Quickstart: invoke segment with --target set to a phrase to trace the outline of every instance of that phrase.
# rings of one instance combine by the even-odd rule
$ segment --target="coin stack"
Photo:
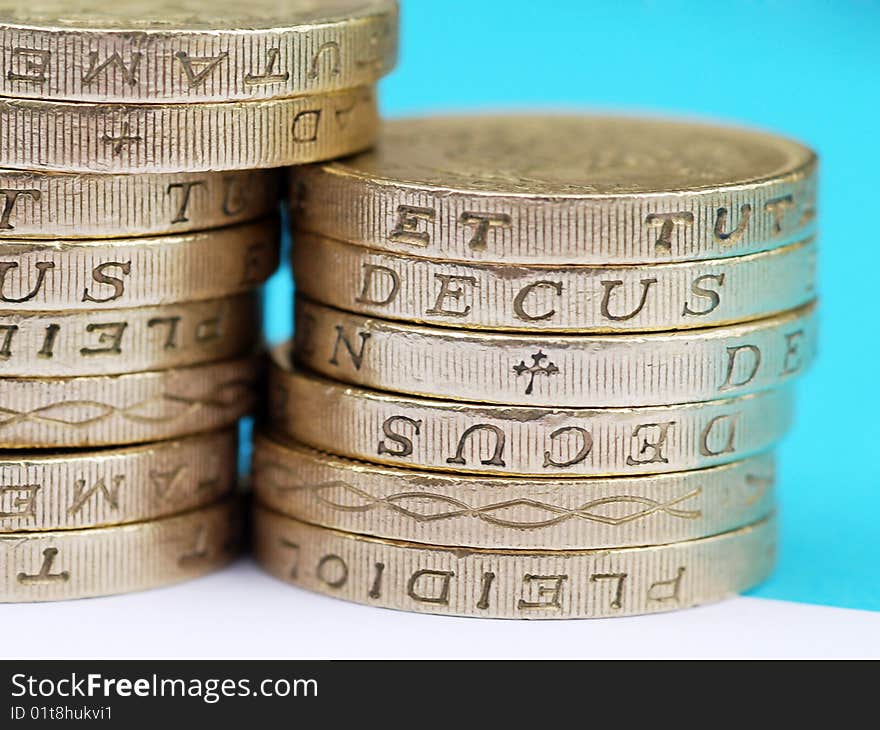
[[[365,149],[377,134],[374,83],[395,62],[397,9],[394,0],[342,0],[325,9],[310,0],[233,2],[229,0],[126,3],[37,0],[0,11],[0,244],[0,449],[0,601],[25,601],[83,597],[141,589],[194,577],[223,565],[237,553],[242,516],[235,490],[238,473],[237,419],[251,411],[261,367],[258,287],[276,268],[279,256],[278,171],[260,169],[320,160]]]
[[[602,617],[661,611],[707,602],[752,587],[771,572],[775,549],[774,447],[792,423],[793,381],[815,354],[815,155],[795,142],[752,131],[673,121],[577,116],[487,116],[403,120],[386,123],[376,151],[293,172],[297,337],[273,353],[269,424],[255,444],[256,557],[275,576],[323,593],[378,606],[434,613],[511,618]]]

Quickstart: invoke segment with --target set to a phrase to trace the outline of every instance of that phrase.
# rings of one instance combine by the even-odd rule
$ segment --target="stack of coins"
[[[600,617],[663,611],[713,600],[755,585],[771,572],[775,548],[774,446],[791,425],[793,403],[792,380],[812,361],[815,343],[815,155],[795,142],[751,131],[668,121],[572,116],[409,119],[387,123],[377,150],[337,162],[303,168],[293,173],[294,269],[298,292],[295,343],[276,350],[271,378],[270,423],[255,449],[257,557],[271,573],[309,589],[372,605],[458,615],[518,618]]]
[[[0,169],[0,217],[0,449],[0,600],[22,601],[82,597],[141,589],[194,577],[221,566],[237,553],[242,516],[235,490],[238,473],[237,420],[251,411],[261,367],[258,286],[276,269],[279,255],[278,172],[267,168],[320,160],[366,148],[378,132],[373,86],[395,61],[397,8],[393,0],[339,0],[328,6],[311,0],[232,2],[228,0],[178,0],[162,3],[67,2],[36,0],[0,12]]]

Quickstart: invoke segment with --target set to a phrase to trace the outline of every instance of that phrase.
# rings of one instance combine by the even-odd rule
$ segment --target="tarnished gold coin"
[[[241,545],[241,505],[238,499],[232,498],[210,506],[159,519],[119,526],[38,532],[0,534],[0,602],[32,602],[92,597],[144,590],[192,579],[219,569],[237,556]]]
[[[35,0],[24,5],[5,2],[0,10],[0,95],[58,100],[120,102],[215,102],[297,96],[374,83],[394,66],[397,49],[397,3],[393,0],[251,0],[245,3],[232,0],[80,0],[73,6],[63,0]]]
[[[756,319],[804,305],[816,297],[816,246],[813,240],[745,256],[647,266],[552,266],[450,262],[378,251],[312,235],[296,235],[292,262],[298,291],[318,302],[364,315],[459,328],[561,332],[639,332],[708,327]]]
[[[39,241],[33,240],[8,240],[0,242],[0,311],[33,311],[96,310],[165,305],[224,297],[254,289],[277,269],[280,243],[277,218],[270,219],[209,231],[157,237]]]
[[[519,478],[441,474],[373,465],[330,455],[261,434],[255,440],[252,483],[256,498],[272,510],[308,523],[359,534],[434,545],[510,549],[555,549],[614,548],[667,543],[704,537],[735,529],[767,517],[774,508],[775,473],[773,456],[767,453],[718,467],[659,475],[598,479]]]
[[[360,536],[311,525],[256,507],[254,536],[256,560],[271,574],[289,583],[334,597],[380,607],[428,613],[497,618],[548,619],[613,617],[673,610],[717,600],[750,588],[768,577],[775,563],[776,525],[773,517],[739,530],[697,540],[634,548],[566,551],[532,550],[509,551],[437,546]]]
[[[326,377],[385,391],[463,401],[518,405],[610,407],[675,404],[731,397],[780,385],[808,369],[816,353],[817,319],[814,305],[770,318],[721,327],[648,334],[579,335],[508,334],[413,325],[348,313],[297,297],[294,356],[299,364]]]
[[[592,264],[656,263],[741,255],[792,243],[813,233],[816,195],[816,156],[811,150],[786,139],[755,131],[688,122],[618,117],[509,115],[422,118],[386,122],[375,150],[346,159],[292,171],[292,191],[296,224],[306,230],[384,250],[447,260],[534,264]]]
[[[237,431],[233,429],[130,447],[85,451],[0,453],[0,533],[44,530],[88,528],[157,519],[211,504],[232,491],[237,481]]]
[[[277,210],[279,174],[274,170],[253,170],[218,173],[194,173],[119,175],[75,174],[6,170],[0,170],[0,238],[119,238],[189,232],[238,224],[269,216]]]
[[[602,476],[650,474],[700,468],[734,461],[767,450],[785,434],[792,421],[794,400],[792,388],[787,386],[740,397],[696,403],[635,408],[588,408],[488,405],[419,398],[357,388],[290,369],[286,344],[273,350],[268,409],[273,428],[288,437],[319,450],[378,463],[443,471],[548,476]]]
[[[0,312],[0,377],[64,377],[88,375],[111,375],[188,366],[236,357],[253,351],[259,340],[260,304],[257,292],[249,292],[234,297],[169,305],[93,311],[31,312]]]
[[[379,124],[374,88],[360,87],[320,95],[260,101],[201,104],[107,104],[0,99],[0,159],[6,168],[68,172],[121,173],[176,173],[280,167],[328,159],[361,151],[374,143]]]
[[[51,378],[0,378],[0,448],[32,448],[109,446],[168,439],[229,426],[251,411],[255,403],[255,389],[261,370],[258,359],[251,357],[183,368],[116,375]]]

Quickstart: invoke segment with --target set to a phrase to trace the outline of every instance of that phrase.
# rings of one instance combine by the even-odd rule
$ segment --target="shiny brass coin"
[[[241,505],[237,499],[228,499],[211,506],[160,519],[119,526],[57,531],[0,534],[0,602],[27,602],[72,599],[139,591],[189,580],[217,570],[229,562],[239,553],[241,538]]]
[[[259,340],[260,305],[258,293],[251,292],[228,298],[161,306],[93,311],[35,312],[0,312],[0,377],[51,377],[91,375],[111,375],[188,366],[231,358],[253,351]]]
[[[109,376],[90,376],[55,378],[0,378],[0,448],[84,447],[118,445],[167,439],[230,426],[239,418],[249,413],[255,402],[254,390],[259,376],[259,363],[252,357],[184,368]]]
[[[116,173],[175,173],[281,167],[337,157],[363,150],[372,144],[379,128],[374,89],[367,86],[320,95],[263,101],[204,104],[165,104],[115,105],[86,103],[10,100],[0,101],[0,128],[13,131],[0,136],[0,159],[7,168],[75,172]]]
[[[741,257],[637,267],[534,266],[442,262],[408,255],[384,253],[326,238],[298,234],[294,247],[293,264],[298,291],[317,302],[365,315],[460,328],[535,331],[582,332],[652,331],[708,327],[759,318],[805,305],[816,296],[816,245],[811,241]]]
[[[481,405],[403,396],[357,388],[289,369],[283,346],[275,350],[270,376],[269,409],[272,426],[280,433],[316,449],[377,463],[444,471],[553,476],[599,476],[652,474],[692,469],[730,462],[768,449],[784,435],[791,424],[794,401],[791,386],[730,399],[670,406],[600,409]]]
[[[364,387],[420,396],[511,405],[620,406],[664,405],[727,398],[780,385],[806,370],[816,353],[817,319],[814,304],[776,317],[736,325],[665,333],[601,335],[554,335],[504,334],[412,325],[347,313],[299,297],[296,303],[295,356],[299,364],[322,375]]]
[[[61,100],[115,102],[215,102],[297,96],[374,83],[395,65],[397,46],[397,6],[395,0],[285,0],[251,0],[245,3],[228,0],[127,0],[121,3],[110,0],[81,0],[73,6],[63,0],[38,0],[22,5],[7,4],[0,11],[0,96]]]
[[[271,219],[210,231],[159,237],[51,241],[9,240],[0,242],[0,311],[23,311],[96,310],[165,305],[224,297],[253,289],[271,275],[277,267],[280,243],[277,219]]]
[[[592,264],[656,263],[741,255],[792,243],[813,233],[816,202],[816,156],[811,150],[783,138],[748,130],[669,120],[580,116],[521,116],[511,115],[394,120],[384,124],[376,149],[358,156],[292,171],[292,192],[298,226],[320,234],[392,252],[450,260],[532,264]]]
[[[0,453],[0,533],[57,529],[88,528],[157,519],[208,505],[231,493],[237,478],[237,431],[233,429],[153,443],[142,446],[87,451]]]
[[[660,475],[598,479],[532,479],[440,474],[372,465],[328,455],[306,447],[260,435],[255,440],[252,483],[256,499],[274,511],[316,525],[354,533],[434,545],[513,549],[533,548],[557,550],[624,547],[667,543],[704,537],[735,529],[767,517],[774,509],[775,461],[769,453],[714,468]]]
[[[277,208],[279,174],[273,170],[200,173],[122,175],[67,174],[27,171],[0,170],[0,238],[116,238],[179,233],[216,228],[246,222],[271,215]]]
[[[255,511],[254,541],[257,561],[271,574],[289,583],[334,597],[380,607],[419,612],[493,618],[551,619],[612,617],[673,610],[717,600],[750,588],[769,576],[776,558],[776,524],[772,518],[742,529],[702,539],[661,545],[611,550],[547,551],[508,551],[436,546],[366,537],[309,525],[259,507]]]

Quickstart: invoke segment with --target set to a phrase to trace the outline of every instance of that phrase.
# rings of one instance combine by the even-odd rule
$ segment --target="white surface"
[[[0,623],[4,628],[0,656],[7,658],[67,657],[72,658],[504,658],[721,657],[880,657],[880,614],[740,597],[715,605],[673,613],[618,619],[583,621],[495,621],[410,614],[346,603],[293,588],[261,573],[250,560],[241,560],[229,569],[209,577],[170,588],[123,596],[58,603],[0,605]]]

